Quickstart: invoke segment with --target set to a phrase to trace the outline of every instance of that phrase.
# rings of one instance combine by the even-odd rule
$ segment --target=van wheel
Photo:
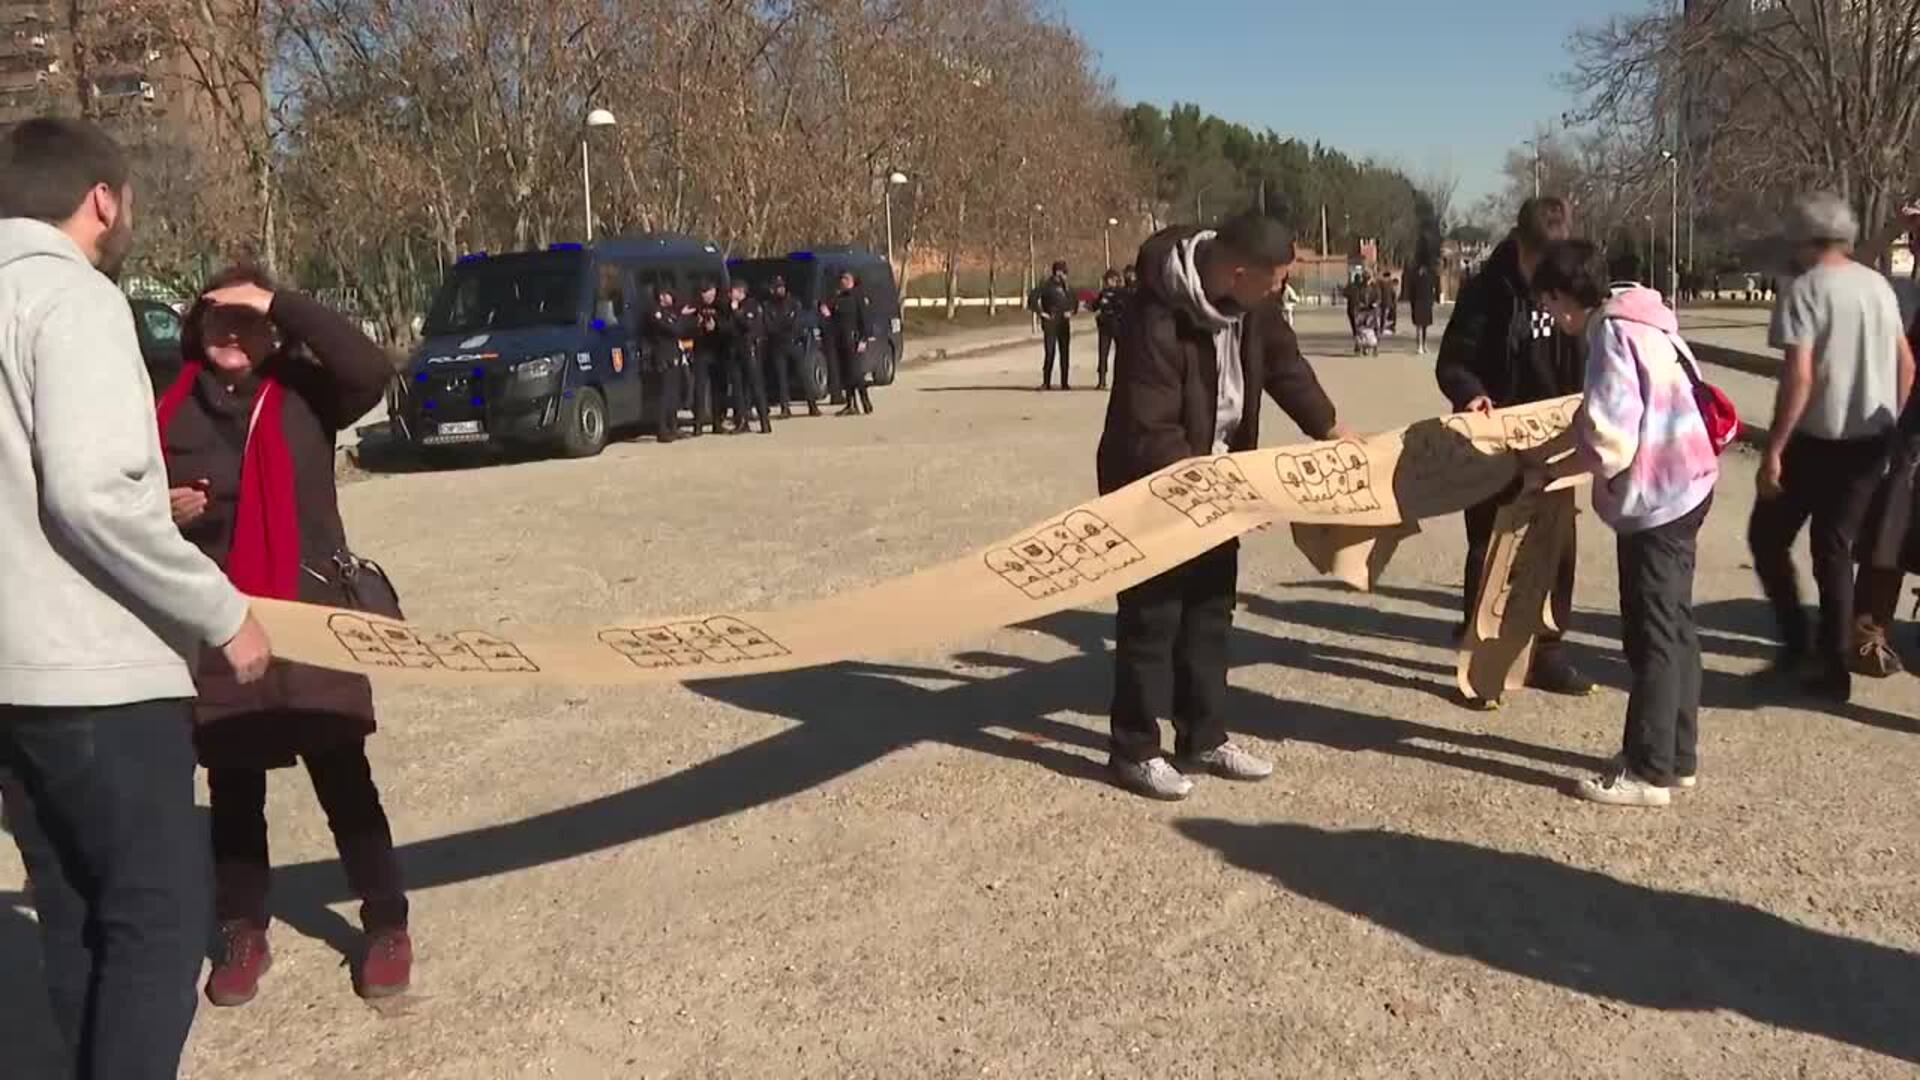
[[[809,347],[802,361],[799,380],[808,398],[815,401],[825,400],[828,395],[831,384],[828,368],[828,362],[825,350],[816,343]]]
[[[887,386],[894,382],[897,373],[899,348],[892,338],[879,338],[868,345],[869,351],[878,350],[878,354],[869,359],[868,366],[872,383],[878,386]]]
[[[604,448],[608,439],[607,415],[604,400],[595,388],[581,388],[562,406],[561,415],[560,448],[565,457],[580,458],[597,456]]]

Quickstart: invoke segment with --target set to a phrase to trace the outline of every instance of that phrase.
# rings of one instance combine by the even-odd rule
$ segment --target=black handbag
[[[346,550],[333,554],[320,568],[303,562],[302,571],[326,585],[336,606],[395,619],[404,619],[397,591],[383,567],[371,560],[361,558]]]

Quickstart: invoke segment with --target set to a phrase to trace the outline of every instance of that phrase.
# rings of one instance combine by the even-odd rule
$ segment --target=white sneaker
[[[1120,786],[1141,796],[1164,801],[1179,801],[1185,799],[1193,789],[1192,781],[1183,776],[1165,757],[1156,757],[1138,762],[1114,756],[1109,762],[1109,769]]]
[[[1576,793],[1581,799],[1606,805],[1637,807],[1668,807],[1671,803],[1671,791],[1667,788],[1649,783],[1632,774],[1629,770],[1619,769],[1579,782]]]
[[[1186,772],[1204,772],[1226,779],[1242,781],[1257,781],[1271,776],[1274,770],[1273,763],[1229,742],[1212,750],[1180,759],[1179,764]]]
[[[1676,776],[1675,784],[1678,788],[1690,790],[1696,788],[1698,782],[1698,778],[1697,774]]]

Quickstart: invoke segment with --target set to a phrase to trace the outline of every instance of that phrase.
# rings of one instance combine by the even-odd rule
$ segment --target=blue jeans
[[[187,701],[155,701],[111,707],[33,708],[0,705],[0,764],[19,784],[8,793],[10,823],[28,873],[42,930],[45,974],[55,1017],[77,1078],[174,1078],[196,1007],[196,983],[206,951],[210,926],[211,874],[207,832],[193,802],[195,761]]]

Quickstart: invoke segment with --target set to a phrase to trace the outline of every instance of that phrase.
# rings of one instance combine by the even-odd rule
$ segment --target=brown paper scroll
[[[1513,451],[1542,443],[1566,427],[1578,398],[1566,398],[1496,412],[1443,417],[1363,439],[1262,449],[1184,462],[1048,519],[980,552],[866,588],[778,611],[630,618],[599,626],[503,633],[476,628],[430,628],[339,610],[262,599],[254,603],[281,657],[329,668],[418,681],[521,683],[624,684],[764,673],[939,644],[1099,601],[1276,519],[1308,526],[1365,527],[1404,535],[1419,518],[1458,512],[1503,490],[1518,472]],[[1331,561],[1351,565],[1356,556],[1340,551],[1364,532],[1334,532],[1322,547]]]
[[[1457,666],[1458,689],[1470,700],[1495,702],[1507,692],[1522,687],[1536,637],[1544,630],[1564,629],[1554,625],[1551,597],[1565,550],[1574,542],[1575,503],[1573,491],[1564,488],[1516,500],[1498,509],[1489,543],[1479,599],[1462,641]]]

